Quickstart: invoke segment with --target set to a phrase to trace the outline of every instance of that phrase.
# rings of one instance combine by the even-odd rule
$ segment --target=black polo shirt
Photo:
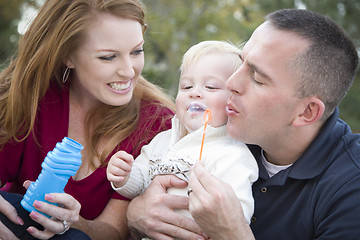
[[[257,240],[265,239],[269,240],[274,239],[278,240],[283,239],[290,240],[299,239],[303,240],[310,239],[360,239],[360,135],[352,133],[350,127],[343,121],[338,118],[339,112],[337,108],[334,113],[325,124],[317,137],[302,156],[290,167],[269,178],[265,168],[261,161],[260,147],[254,146],[249,146],[256,158],[259,166],[259,178],[253,185],[253,193],[255,201],[255,210],[252,220],[251,227]]]

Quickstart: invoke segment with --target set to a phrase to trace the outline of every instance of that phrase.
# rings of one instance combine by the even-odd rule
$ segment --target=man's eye
[[[240,53],[239,57],[241,60],[242,62],[243,60],[244,62],[243,57]]]
[[[110,61],[114,59],[115,58],[117,57],[114,55],[111,56],[107,56],[99,57],[99,59],[106,61]]]
[[[257,75],[256,72],[252,72],[251,75],[251,79],[254,83],[255,81],[255,84],[259,85],[263,85],[264,83],[257,80],[256,75]]]
[[[255,84],[262,85],[263,85],[263,83],[256,80],[255,76],[253,74],[251,78],[253,82],[254,80]]]
[[[143,52],[145,51],[142,49],[138,49],[140,50],[136,50],[130,53],[133,55],[138,55],[142,53]]]

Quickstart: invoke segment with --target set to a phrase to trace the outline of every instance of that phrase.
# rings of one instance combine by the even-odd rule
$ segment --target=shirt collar
[[[283,184],[285,180],[289,177],[296,179],[310,179],[316,176],[322,172],[331,153],[333,149],[338,142],[340,138],[344,135],[344,132],[348,131],[348,126],[343,122],[338,122],[339,111],[337,107],[334,112],[322,127],[318,135],[298,160],[296,160],[292,166],[278,173],[276,176],[277,179],[273,179],[274,181],[276,180],[277,184]],[[248,145],[248,146],[257,160],[259,167],[259,177],[265,179],[269,179],[265,168],[261,162],[261,150],[258,146],[252,145]]]
[[[344,133],[344,125],[340,125],[336,126],[339,114],[338,108],[336,108],[334,112],[326,122],[321,129],[318,135],[302,155],[293,165],[289,170],[289,177],[297,179],[309,179],[314,177],[321,173],[325,166],[330,154],[335,146],[338,142],[341,137]]]

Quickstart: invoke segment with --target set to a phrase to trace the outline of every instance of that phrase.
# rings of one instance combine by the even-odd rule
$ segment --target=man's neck
[[[298,131],[294,133],[291,137],[286,139],[282,142],[278,141],[275,141],[267,145],[261,146],[264,151],[264,156],[266,157],[267,161],[273,164],[278,165],[287,165],[292,164],[298,159],[299,159],[306,150],[311,144],[319,133],[321,126],[315,126],[311,128],[306,128],[298,129]]]

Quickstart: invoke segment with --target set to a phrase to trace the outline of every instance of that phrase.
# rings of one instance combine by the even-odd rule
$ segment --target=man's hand
[[[192,190],[189,197],[189,209],[194,219],[204,231],[211,239],[215,240],[228,239],[226,240],[249,239],[255,239],[248,224],[245,220],[241,204],[230,185],[220,180],[209,173],[200,162],[195,165],[190,174],[189,179],[189,186]]]
[[[128,225],[133,232],[140,232],[154,239],[165,240],[171,240],[175,238],[182,239],[206,239],[201,235],[202,231],[194,221],[174,211],[174,209],[188,209],[188,197],[167,194],[167,188],[173,187],[182,188],[186,187],[187,183],[173,175],[166,175],[164,176],[157,176],[144,193],[144,194],[132,200],[127,210]]]

